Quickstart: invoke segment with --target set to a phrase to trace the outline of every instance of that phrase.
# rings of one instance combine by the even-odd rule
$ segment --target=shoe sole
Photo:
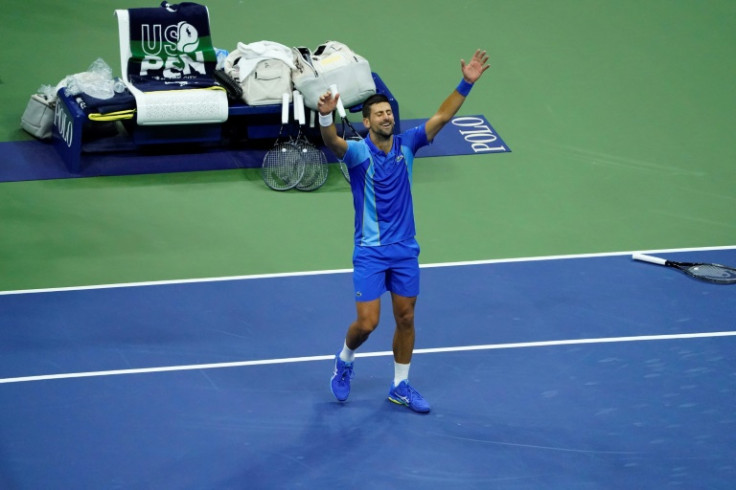
[[[388,400],[393,403],[399,405],[404,406],[408,408],[417,413],[429,413],[431,408],[427,408],[427,410],[417,410],[413,408],[408,404],[402,400],[393,398],[390,396],[388,396]]]

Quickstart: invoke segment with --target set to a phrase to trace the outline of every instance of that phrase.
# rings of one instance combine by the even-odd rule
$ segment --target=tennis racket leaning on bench
[[[346,111],[341,99],[338,99],[337,104],[337,111],[341,119],[342,127],[341,137],[346,140],[354,140],[358,141],[364,139],[355,129],[347,117]],[[346,181],[350,183],[349,169],[342,159],[338,159],[341,171]],[[329,87],[329,89],[333,96],[338,94],[338,87],[334,84]]]
[[[265,154],[262,166],[262,177],[266,185],[273,190],[283,191],[295,188],[304,175],[305,164],[300,152],[290,136],[288,138],[283,134],[289,122],[289,93],[284,93],[282,100],[282,124],[273,147]]]
[[[303,131],[303,127],[306,119],[304,101],[302,94],[295,90],[293,94],[295,119],[298,121],[299,128],[295,144],[298,148],[305,163],[305,169],[302,177],[296,188],[301,191],[313,191],[318,189],[326,182],[328,175],[328,170],[327,159],[324,153],[310,142]]]
[[[712,263],[698,263],[670,261],[665,259],[640,253],[634,253],[631,257],[635,260],[661,265],[679,270],[696,279],[707,282],[719,284],[736,284],[736,268]]]

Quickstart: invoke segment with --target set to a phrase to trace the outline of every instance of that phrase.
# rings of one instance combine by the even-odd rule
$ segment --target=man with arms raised
[[[321,135],[327,147],[348,166],[355,210],[355,243],[353,259],[353,278],[357,317],[348,329],[342,350],[336,356],[331,385],[332,392],[339,401],[348,400],[355,352],[368,338],[378,324],[380,313],[380,296],[390,290],[396,325],[393,340],[395,375],[388,396],[390,401],[421,413],[429,412],[430,404],[407,382],[415,339],[414,316],[416,300],[419,293],[419,247],[416,241],[411,185],[414,156],[418,149],[428,144],[459,110],[474,84],[489,67],[486,51],[477,50],[469,62],[461,61],[462,78],[457,88],[447,97],[438,110],[426,123],[397,135],[393,134],[395,121],[388,99],[380,93],[370,97],[363,104],[363,124],[368,130],[368,137],[361,141],[347,141],[338,136],[332,117],[339,95],[328,92],[320,97],[318,105]]]

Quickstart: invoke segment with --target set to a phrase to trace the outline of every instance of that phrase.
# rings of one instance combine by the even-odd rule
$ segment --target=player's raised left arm
[[[461,59],[462,78],[457,88],[447,97],[438,110],[427,122],[425,125],[428,141],[432,141],[439,132],[452,118],[457,112],[464,102],[474,84],[490,66],[488,63],[489,58],[486,51],[478,49],[467,64],[464,59]]]

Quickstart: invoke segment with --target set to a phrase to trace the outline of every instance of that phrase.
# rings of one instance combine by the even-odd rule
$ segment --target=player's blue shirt
[[[378,246],[390,244],[413,238],[416,234],[411,189],[414,156],[417,150],[428,143],[425,127],[421,125],[394,136],[392,150],[387,154],[377,148],[369,138],[361,141],[348,140],[348,149],[343,158],[344,163],[348,166],[355,210],[355,244],[362,246]]]

